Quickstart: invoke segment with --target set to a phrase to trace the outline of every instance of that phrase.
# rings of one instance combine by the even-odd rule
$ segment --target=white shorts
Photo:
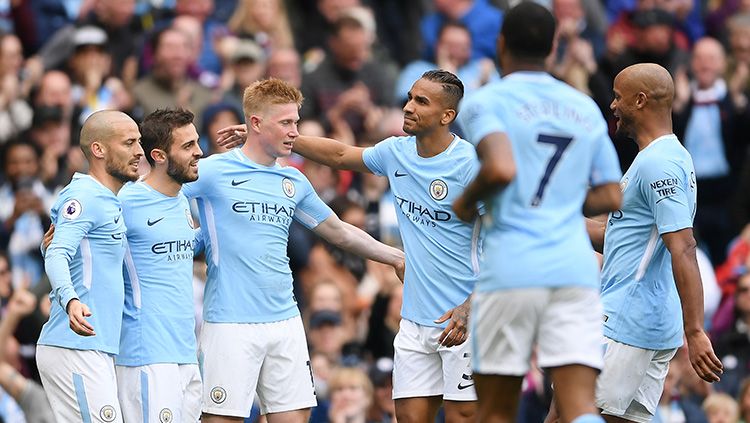
[[[111,355],[99,351],[87,350],[77,350],[38,344],[36,355],[37,363],[44,389],[57,422],[72,423],[76,422],[91,423],[102,423],[123,422],[121,411],[117,396],[117,386],[114,360]]]
[[[310,361],[303,325],[299,315],[283,321],[253,324],[217,323],[204,322],[200,337],[199,354],[203,377],[203,412],[215,415],[241,417],[249,417],[255,394],[257,393],[262,414],[282,412],[310,408],[317,405]]]
[[[473,401],[477,399],[470,365],[471,361],[470,344],[469,340],[460,345],[447,348],[438,344],[438,339],[443,330],[442,328],[424,326],[402,318],[399,331],[394,340],[393,399],[432,396],[441,396],[444,400],[457,401]]]
[[[603,337],[602,320],[603,313],[598,290],[593,288],[571,287],[557,288],[536,288],[516,289],[488,292],[476,292],[472,298],[470,322],[472,335],[473,369],[475,373],[491,375],[522,376],[528,372],[533,348],[537,346],[537,360],[540,368],[551,368],[578,363],[599,370],[603,365],[601,341]]]
[[[194,364],[161,363],[143,366],[116,366],[119,397],[124,423],[133,423],[150,422],[167,423],[198,422],[201,411],[201,381],[198,366]]]
[[[604,367],[597,381],[596,392],[596,406],[602,409],[602,413],[621,417],[631,421],[642,423],[650,422],[654,415],[663,390],[664,383],[669,369],[669,363],[676,353],[677,349],[659,350],[649,350],[631,346],[606,338],[606,349],[604,359]]]

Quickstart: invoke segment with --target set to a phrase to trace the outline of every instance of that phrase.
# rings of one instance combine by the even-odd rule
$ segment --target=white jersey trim
[[[479,239],[481,231],[481,218],[476,218],[473,227],[471,242],[471,255],[472,269],[475,276],[479,274],[480,270],[479,255],[478,248],[479,250]]]
[[[206,199],[202,199],[206,221],[208,228],[209,237],[211,246],[211,258],[215,266],[219,264],[219,247],[213,208],[210,202]]]
[[[92,281],[92,267],[93,267],[91,251],[89,242],[88,237],[84,237],[81,241],[80,245],[82,260],[83,284],[86,289],[91,289]]]
[[[655,225],[652,229],[646,249],[642,258],[639,265],[635,278],[636,281],[640,281],[644,276],[647,268],[650,262],[653,257],[656,247],[657,242],[659,238],[659,234]]]
[[[132,292],[133,302],[134,306],[139,309],[141,308],[141,295],[139,279],[137,275],[136,269],[129,246],[126,242],[125,260],[125,264],[127,268],[132,288]]]

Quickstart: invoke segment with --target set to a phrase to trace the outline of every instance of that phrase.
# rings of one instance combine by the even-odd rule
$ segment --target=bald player
[[[602,277],[602,300],[604,308],[605,364],[597,382],[597,403],[607,421],[648,422],[653,418],[668,370],[669,362],[683,342],[683,332],[687,342],[691,364],[698,375],[708,382],[718,382],[722,367],[703,328],[702,284],[697,264],[692,226],[696,208],[696,178],[691,157],[672,132],[671,114],[674,86],[671,75],[657,64],[637,64],[624,69],[614,80],[614,100],[610,106],[617,120],[617,132],[636,141],[640,152],[621,180],[623,203],[621,209],[611,213],[603,226],[589,221],[588,230],[595,248],[604,254]]]
[[[44,387],[57,422],[122,422],[118,399],[113,356],[118,353],[124,300],[123,275],[121,271],[125,249],[125,226],[120,202],[116,195],[125,182],[137,180],[138,163],[143,153],[138,125],[124,113],[106,110],[94,113],[85,121],[81,131],[80,145],[89,164],[90,174],[75,173],[70,184],[62,190],[49,215],[56,228],[54,238],[45,253],[45,267],[52,286],[50,319],[44,326],[38,342],[37,362]]]

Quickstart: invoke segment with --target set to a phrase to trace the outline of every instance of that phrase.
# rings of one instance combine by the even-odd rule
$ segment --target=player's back
[[[76,174],[70,184],[60,192],[58,199],[51,210],[50,217],[56,228],[53,242],[46,251],[46,259],[62,254],[68,257],[70,278],[79,300],[90,308],[92,315],[86,319],[96,330],[97,336],[85,337],[76,334],[69,327],[68,317],[64,307],[67,303],[54,289],[51,295],[52,306],[49,320],[42,329],[39,344],[86,350],[96,350],[114,354],[118,351],[124,295],[123,279],[121,270],[125,248],[125,226],[120,204],[114,193],[88,175]]]
[[[517,72],[496,83],[487,86],[466,100],[459,118],[472,143],[476,143],[492,132],[504,132],[510,140],[517,172],[511,183],[496,195],[489,205],[491,222],[485,240],[485,255],[479,290],[540,286],[598,286],[598,270],[585,229],[582,208],[589,186],[617,182],[620,176],[619,166],[603,117],[592,100],[576,90],[544,73],[534,72]]]
[[[144,182],[137,182],[124,187],[117,196],[122,200],[123,214],[128,229],[127,234],[128,247],[125,258],[125,302],[120,353],[115,360],[118,365],[137,366],[158,363],[176,363],[185,364],[196,363],[195,319],[193,309],[193,252],[195,244],[195,231],[187,200],[181,192],[175,197],[164,195]]]

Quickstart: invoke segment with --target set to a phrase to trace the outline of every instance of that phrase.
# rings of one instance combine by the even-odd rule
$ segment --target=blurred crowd
[[[8,379],[6,367],[18,370],[31,384],[39,380],[34,361],[35,343],[48,311],[48,286],[38,245],[50,224],[49,211],[57,193],[75,173],[88,170],[77,140],[82,122],[96,110],[119,109],[137,119],[161,107],[184,107],[194,112],[206,156],[224,151],[216,142],[217,129],[242,122],[242,88],[265,76],[283,79],[300,88],[305,96],[300,131],[366,147],[402,131],[402,107],[412,84],[426,69],[441,68],[457,73],[468,92],[499,78],[495,46],[504,11],[516,0],[0,0],[0,387],[0,419],[5,422],[26,422],[20,406],[24,401]],[[750,422],[750,142],[750,0],[541,0],[558,18],[559,43],[548,64],[552,74],[593,97],[615,132],[611,110],[613,76],[636,62],[656,62],[669,69],[676,83],[674,129],[694,159],[698,186],[698,209],[695,221],[705,288],[706,322],[725,370],[721,383],[710,386],[694,376],[684,350],[673,361],[657,417],[660,422]],[[290,230],[289,257],[295,280],[295,292],[306,324],[319,405],[313,412],[313,422],[342,421],[343,416],[358,415],[361,422],[395,422],[391,393],[392,343],[400,321],[401,285],[392,271],[323,243],[298,224]],[[360,227],[387,244],[400,246],[395,210],[388,197],[386,178],[335,171],[293,155],[285,164],[301,168],[319,194],[343,220]],[[527,375],[520,420],[541,423],[548,407],[550,391],[542,373],[536,370]],[[638,152],[635,142],[614,138],[624,171]],[[200,318],[205,265],[199,257],[195,263],[196,317]]]

